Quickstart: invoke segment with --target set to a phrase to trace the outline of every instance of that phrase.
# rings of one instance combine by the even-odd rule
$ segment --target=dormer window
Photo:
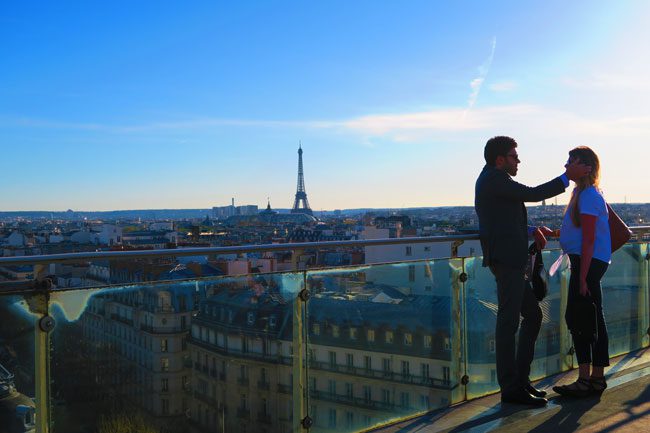
[[[313,334],[316,335],[320,335],[320,324],[316,323],[314,323],[313,326]]]
[[[273,315],[269,317],[269,326],[272,330],[273,329],[276,327],[276,316]]]
[[[336,338],[340,337],[339,336],[339,326],[335,325],[332,325],[332,336]]]

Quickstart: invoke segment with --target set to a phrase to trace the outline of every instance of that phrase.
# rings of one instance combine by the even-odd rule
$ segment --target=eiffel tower
[[[299,157],[298,164],[298,174],[297,191],[295,197],[294,205],[292,209],[291,213],[301,213],[310,215],[314,215],[310,207],[307,199],[307,195],[305,190],[303,168],[302,155],[303,151],[300,142],[298,153]]]

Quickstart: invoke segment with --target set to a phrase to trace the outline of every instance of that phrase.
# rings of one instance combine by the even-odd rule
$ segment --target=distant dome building
[[[319,222],[316,218],[311,215],[303,213],[297,213],[281,214],[276,211],[272,210],[271,206],[269,201],[265,210],[262,211],[256,215],[238,215],[232,216],[226,219],[225,223],[229,225],[265,225],[288,224],[309,224]]]

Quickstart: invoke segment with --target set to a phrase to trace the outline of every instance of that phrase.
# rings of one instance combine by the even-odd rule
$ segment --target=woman
[[[576,382],[566,385],[553,387],[554,391],[564,396],[582,397],[603,392],[607,386],[604,376],[604,367],[609,366],[608,337],[602,306],[602,297],[601,280],[607,269],[611,258],[611,245],[607,206],[599,187],[600,166],[598,157],[589,147],[581,146],[569,151],[569,163],[578,161],[592,167],[591,173],[578,180],[566,210],[560,233],[560,243],[564,252],[570,256],[571,270],[566,317],[567,325],[587,320],[579,315],[580,309],[574,307],[587,297],[595,304],[596,312],[597,336],[596,340],[579,336],[575,330],[577,326],[571,325],[575,351],[579,366],[579,377]]]

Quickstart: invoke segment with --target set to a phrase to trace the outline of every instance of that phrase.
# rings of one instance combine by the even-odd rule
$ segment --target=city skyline
[[[172,4],[116,4],[110,10],[96,5],[11,4],[0,19],[0,37],[10,42],[0,49],[0,77],[5,85],[0,91],[0,137],[4,163],[0,175],[0,211],[155,209],[196,209],[228,204],[233,196],[239,204],[265,204],[268,196],[274,208],[290,208],[295,196],[296,150],[302,139],[306,188],[313,211],[360,208],[398,208],[473,205],[474,182],[483,165],[482,150],[488,137],[504,134],[518,139],[522,165],[517,180],[532,185],[561,174],[568,150],[577,145],[590,145],[599,153],[603,167],[602,186],[610,202],[650,202],[650,190],[642,177],[648,158],[650,63],[643,54],[650,8],[644,2],[565,4],[556,1],[542,5],[481,4],[443,5],[414,2],[407,5],[377,5],[370,2],[266,5],[262,4],[215,5],[205,2],[181,9]],[[557,203],[565,204],[569,193],[562,194]]]

